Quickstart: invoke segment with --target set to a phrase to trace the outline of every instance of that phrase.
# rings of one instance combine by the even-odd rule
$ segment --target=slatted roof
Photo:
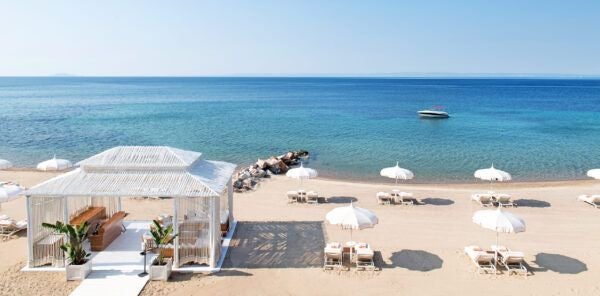
[[[31,188],[26,194],[32,196],[144,196],[203,197],[218,196],[225,191],[227,185],[237,165],[225,162],[205,160],[201,159],[201,153],[162,146],[120,146],[105,151],[82,161],[78,163],[79,168],[49,180]]]

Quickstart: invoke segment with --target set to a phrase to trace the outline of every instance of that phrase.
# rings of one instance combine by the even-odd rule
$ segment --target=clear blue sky
[[[60,73],[83,75],[249,75],[254,74],[293,75],[413,73],[538,73],[600,75],[600,1],[341,1],[106,1],[19,1],[1,1],[0,8],[0,75],[49,75]]]

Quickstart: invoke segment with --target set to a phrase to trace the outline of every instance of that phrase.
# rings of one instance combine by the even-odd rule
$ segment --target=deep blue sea
[[[322,176],[386,181],[378,177],[379,169],[396,163],[415,172],[415,182],[473,181],[473,170],[494,165],[511,173],[514,180],[585,179],[585,171],[600,166],[600,80],[502,79],[411,79],[343,78],[111,78],[49,77],[45,78],[0,78],[0,158],[10,159],[18,166],[32,166],[55,155],[77,161],[116,145],[166,145],[203,152],[204,157],[244,164],[292,149],[307,149],[313,154],[308,165],[318,170]],[[446,120],[423,120],[415,112],[434,105],[443,105],[452,117]]]

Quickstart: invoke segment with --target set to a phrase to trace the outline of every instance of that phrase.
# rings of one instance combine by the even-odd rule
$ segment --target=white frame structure
[[[122,210],[121,199],[129,197],[174,198],[173,223],[175,232],[180,234],[174,241],[174,268],[190,262],[203,263],[214,269],[218,263],[221,250],[221,224],[225,221],[230,224],[234,223],[232,178],[236,165],[227,162],[203,160],[200,153],[163,146],[118,146],[79,162],[77,169],[61,175],[33,187],[26,194],[29,231],[28,232],[28,267],[33,268],[48,263],[55,267],[62,267],[61,262],[51,254],[57,254],[56,245],[48,247],[50,231],[40,227],[43,222],[53,223],[59,220],[67,224],[75,216],[92,206],[105,206],[107,219],[116,212]],[[37,244],[44,239],[44,245]]]

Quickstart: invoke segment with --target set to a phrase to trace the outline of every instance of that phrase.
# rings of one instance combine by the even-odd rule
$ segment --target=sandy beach
[[[472,213],[482,208],[468,199],[471,194],[489,190],[489,184],[416,184],[395,186],[389,183],[374,184],[317,179],[304,182],[303,188],[317,191],[330,202],[316,205],[288,204],[284,192],[301,187],[298,181],[282,177],[275,177],[263,181],[254,192],[234,194],[234,214],[239,223],[222,272],[212,275],[175,274],[168,283],[149,282],[141,295],[192,295],[197,293],[227,295],[342,295],[346,294],[385,295],[502,295],[600,295],[600,285],[597,280],[600,275],[600,230],[597,226],[599,210],[576,200],[579,194],[600,193],[600,181],[576,181],[496,184],[494,190],[512,195],[519,207],[507,210],[521,216],[527,222],[527,232],[500,235],[501,243],[525,253],[531,274],[527,277],[503,274],[495,276],[476,274],[474,266],[462,250],[465,246],[475,244],[485,247],[495,243],[495,233],[481,228],[471,222]],[[370,243],[376,252],[376,264],[380,269],[374,273],[349,271],[339,273],[322,271],[322,250],[327,241],[349,241],[349,232],[323,222],[327,211],[350,202],[373,211],[379,218],[379,224],[374,228],[353,232],[354,240]],[[23,231],[19,237],[0,243],[0,295],[21,295],[44,294],[65,295],[77,286],[78,282],[65,282],[63,273],[43,272],[19,272],[26,262],[26,236]],[[122,201],[129,220],[153,219],[157,214],[171,211],[171,202],[167,200],[131,200]],[[398,187],[411,192],[424,204],[414,206],[378,205],[374,194],[379,191],[387,191]],[[0,172],[0,180],[17,182],[28,188],[57,174],[14,170]],[[2,204],[1,212],[17,219],[25,218],[25,198]]]

